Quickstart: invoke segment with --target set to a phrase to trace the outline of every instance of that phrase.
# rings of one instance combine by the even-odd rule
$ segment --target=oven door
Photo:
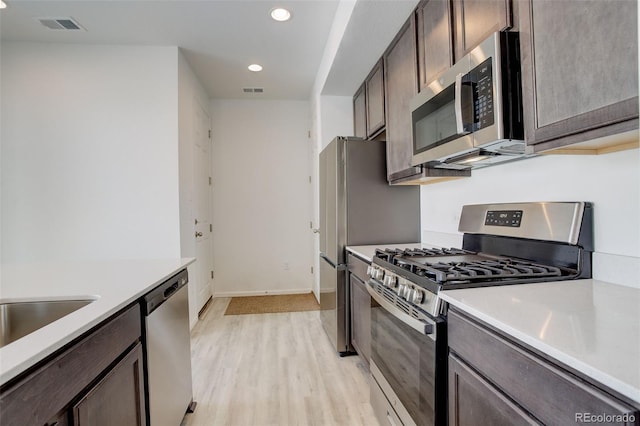
[[[371,320],[371,372],[375,382],[371,386],[378,386],[372,392],[381,390],[404,425],[446,425],[447,418],[446,409],[446,381],[447,377],[446,352],[446,327],[443,319],[434,319],[421,326],[420,321],[406,314],[368,284],[367,288],[372,297]],[[380,411],[375,406],[373,411]],[[378,419],[384,424],[385,419]]]

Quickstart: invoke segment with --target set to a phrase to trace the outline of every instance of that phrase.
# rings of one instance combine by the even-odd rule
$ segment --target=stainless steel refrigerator
[[[420,209],[419,186],[389,186],[386,176],[386,149],[384,141],[366,141],[359,138],[337,137],[321,151],[319,160],[320,174],[319,188],[320,194],[320,291],[321,319],[324,328],[335,348],[342,356],[353,352],[350,339],[350,298],[347,274],[345,249],[347,245],[391,244],[420,241]]]

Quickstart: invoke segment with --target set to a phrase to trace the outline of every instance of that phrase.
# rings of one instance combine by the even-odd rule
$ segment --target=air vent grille
[[[248,87],[246,87],[242,89],[244,93],[262,93],[264,92],[264,88],[260,88],[258,87],[254,88]]]
[[[69,17],[65,17],[61,18],[36,18],[42,25],[50,29],[55,30],[70,30],[74,31],[77,30],[84,30],[84,27],[80,26],[78,22],[73,19]]]

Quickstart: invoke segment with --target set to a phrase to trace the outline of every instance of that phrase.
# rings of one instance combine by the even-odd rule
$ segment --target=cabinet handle
[[[203,233],[198,231],[198,232],[195,233],[195,236],[198,237],[202,237],[203,235]]]
[[[387,412],[387,419],[390,425],[393,426],[397,426],[393,418],[389,412],[388,410]]]

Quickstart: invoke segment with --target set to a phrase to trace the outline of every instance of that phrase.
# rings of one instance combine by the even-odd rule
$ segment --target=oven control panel
[[[436,295],[413,283],[409,280],[376,265],[369,265],[367,272],[368,276],[393,292],[399,298],[414,305],[431,314],[437,316],[435,312],[435,307],[437,300]]]
[[[487,211],[484,224],[487,225],[509,227],[519,227],[521,226],[523,211],[521,210],[491,210]]]

